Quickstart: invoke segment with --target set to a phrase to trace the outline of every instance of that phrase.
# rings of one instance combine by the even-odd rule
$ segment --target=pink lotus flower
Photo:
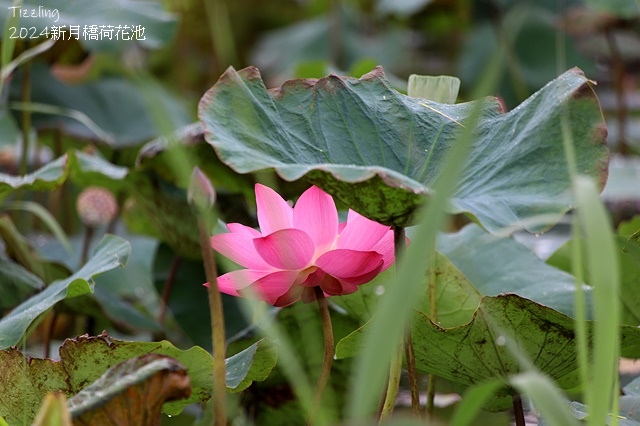
[[[314,186],[303,193],[293,208],[274,191],[265,186],[256,183],[257,214],[261,232],[238,223],[227,223],[229,233],[214,235],[211,239],[211,245],[217,251],[245,268],[222,275],[217,279],[220,292],[240,297],[244,290],[251,289],[257,297],[275,306],[287,306],[301,299],[307,302],[315,300],[314,286],[319,286],[326,295],[340,295],[354,293],[360,285],[370,281],[394,262],[393,231],[387,226],[382,225],[350,210],[346,222],[339,223],[335,204],[331,196]]]

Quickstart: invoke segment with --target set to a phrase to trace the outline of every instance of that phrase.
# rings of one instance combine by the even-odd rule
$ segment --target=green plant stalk
[[[320,409],[323,395],[329,379],[333,360],[335,353],[335,348],[333,331],[330,313],[327,300],[321,288],[317,286],[314,289],[319,310],[323,330],[324,352],[323,360],[320,373],[314,393],[312,407],[309,414],[307,425],[314,424],[316,415]]]
[[[388,384],[384,402],[380,416],[380,424],[390,419],[393,413],[399,390],[402,368],[403,346],[404,346],[402,340],[396,344],[396,349],[392,355],[390,366]]]
[[[225,363],[226,353],[224,320],[221,295],[217,283],[217,270],[213,251],[210,245],[210,237],[207,224],[206,215],[198,213],[198,226],[200,243],[203,259],[206,277],[209,283],[208,294],[211,318],[213,353],[214,391],[214,417],[216,425],[227,425],[226,400],[226,380]]]

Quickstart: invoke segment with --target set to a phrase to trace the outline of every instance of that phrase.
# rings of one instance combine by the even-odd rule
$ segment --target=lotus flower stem
[[[214,424],[223,426],[227,425],[226,400],[226,381],[225,362],[226,354],[225,331],[222,300],[218,284],[218,277],[214,253],[210,244],[210,221],[210,214],[215,203],[216,196],[215,191],[208,178],[199,168],[195,167],[192,174],[187,196],[190,204],[194,209],[197,215],[199,239],[206,277],[208,281],[208,293],[211,321],[213,350]]]
[[[208,291],[211,319],[213,351],[214,389],[214,424],[219,425],[227,425],[226,402],[226,383],[225,360],[226,356],[224,318],[223,313],[222,300],[217,283],[217,270],[213,252],[210,245],[210,238],[206,221],[201,215],[198,219],[199,236],[203,259],[206,277],[209,283]]]
[[[333,331],[328,303],[323,291],[320,287],[315,287],[314,289],[319,309],[323,331],[324,351],[323,361],[319,377],[315,388],[312,408],[306,425],[312,425],[316,415],[320,407],[323,395],[329,378],[335,351]]]

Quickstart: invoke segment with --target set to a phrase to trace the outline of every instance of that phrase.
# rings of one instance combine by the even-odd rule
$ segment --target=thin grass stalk
[[[329,379],[333,360],[335,353],[333,330],[330,313],[327,300],[324,293],[320,287],[315,287],[314,289],[321,319],[323,331],[324,353],[321,370],[314,393],[313,400],[313,404],[307,422],[308,426],[314,424],[315,418],[320,408],[325,389]]]

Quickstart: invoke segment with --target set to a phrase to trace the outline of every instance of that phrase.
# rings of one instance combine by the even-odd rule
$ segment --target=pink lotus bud
[[[210,209],[215,204],[216,194],[214,189],[206,175],[196,166],[194,168],[188,190],[187,196],[189,204],[198,208],[199,209]]]

